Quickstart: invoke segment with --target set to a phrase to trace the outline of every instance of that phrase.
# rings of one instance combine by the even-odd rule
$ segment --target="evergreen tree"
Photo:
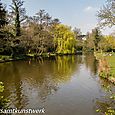
[[[6,24],[6,12],[5,8],[4,8],[2,3],[1,2],[0,0],[0,28]]]
[[[22,8],[24,1],[20,0],[12,0],[12,5],[10,6],[12,10],[11,14],[11,18],[12,18],[15,24],[15,34],[16,36],[20,36],[21,34],[21,29],[20,31],[21,23],[21,22],[25,20],[26,17],[25,14],[26,13],[25,8]]]

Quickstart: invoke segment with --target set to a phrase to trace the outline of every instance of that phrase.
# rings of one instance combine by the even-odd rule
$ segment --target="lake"
[[[0,64],[0,79],[4,84],[5,88],[4,95],[7,98],[11,100],[8,104],[10,108],[26,109],[31,108],[35,109],[44,108],[45,110],[45,114],[43,115],[97,115],[96,108],[97,110],[97,102],[101,100],[104,100],[104,96],[110,95],[108,91],[107,93],[105,86],[109,86],[112,91],[115,91],[115,86],[99,78],[97,73],[98,69],[98,63],[93,54],[89,54],[87,55],[63,56],[60,56],[48,58],[39,58],[35,60],[18,61],[3,63]]]

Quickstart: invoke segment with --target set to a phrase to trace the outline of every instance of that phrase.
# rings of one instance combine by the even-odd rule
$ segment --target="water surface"
[[[2,63],[0,65],[0,81],[4,82],[5,89],[4,96],[10,99],[9,106],[9,107],[23,109],[32,108],[36,109],[41,108],[45,108],[46,115],[97,115],[96,111],[95,113],[96,107],[96,101],[101,98],[107,94],[104,89],[102,84],[106,83],[98,77],[97,72],[97,66],[98,64],[96,60],[92,54],[88,55],[66,56],[60,56],[53,58],[45,58],[47,59],[39,58],[38,60],[18,61],[14,62]],[[109,83],[112,87],[114,90],[114,86]]]

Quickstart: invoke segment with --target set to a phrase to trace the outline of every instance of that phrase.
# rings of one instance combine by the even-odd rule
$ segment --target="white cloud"
[[[93,9],[93,7],[89,6],[86,8],[85,7],[85,11],[89,11]]]
[[[84,12],[93,12],[97,10],[98,9],[91,6],[87,6],[84,10]]]

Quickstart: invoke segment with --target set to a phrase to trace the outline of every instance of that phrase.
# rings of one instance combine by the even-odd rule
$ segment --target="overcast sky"
[[[95,27],[96,27],[98,21],[96,15],[97,11],[105,4],[106,0],[23,0],[25,1],[24,6],[26,9],[28,15],[32,16],[41,9],[43,9],[47,12],[54,18],[59,18],[62,23],[74,27],[81,28],[81,30],[84,34],[88,32],[86,31],[90,31]],[[103,31],[103,34],[107,34],[112,33],[113,30],[115,30],[114,28],[110,29],[105,29],[107,30]],[[11,4],[11,0],[0,0],[7,5],[7,9],[10,4]]]

